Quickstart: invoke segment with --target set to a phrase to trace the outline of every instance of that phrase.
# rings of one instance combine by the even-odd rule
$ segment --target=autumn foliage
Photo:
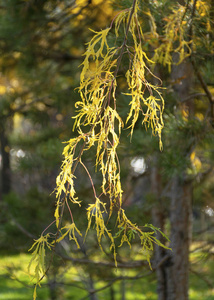
[[[82,235],[75,223],[75,217],[70,206],[74,204],[81,206],[81,202],[76,193],[74,183],[76,167],[81,167],[85,170],[90,180],[94,195],[94,202],[88,205],[87,212],[88,226],[86,230],[86,235],[94,223],[98,242],[102,250],[102,237],[108,237],[115,261],[117,265],[115,237],[120,238],[120,247],[125,242],[131,246],[131,240],[134,235],[138,237],[149,263],[154,244],[165,247],[155,236],[159,229],[147,224],[141,228],[128,219],[122,206],[123,192],[120,177],[120,163],[117,151],[120,141],[121,130],[129,128],[130,136],[134,133],[134,128],[137,121],[141,118],[141,122],[146,128],[150,128],[153,135],[158,137],[160,150],[163,149],[161,135],[164,125],[163,120],[164,100],[161,93],[161,80],[154,75],[152,70],[155,63],[160,63],[171,68],[172,52],[179,53],[178,64],[191,54],[191,40],[185,38],[183,27],[185,23],[185,11],[183,6],[179,6],[179,9],[173,11],[166,21],[165,29],[165,35],[159,45],[159,38],[154,19],[148,9],[143,13],[150,19],[150,33],[156,46],[153,52],[153,58],[149,58],[144,50],[143,43],[145,38],[142,29],[142,25],[138,15],[140,9],[138,1],[134,0],[131,8],[123,10],[115,16],[109,28],[94,33],[93,37],[87,45],[87,49],[84,54],[79,90],[81,101],[76,102],[77,113],[74,119],[74,127],[78,133],[77,137],[73,138],[66,142],[63,153],[64,159],[61,166],[61,171],[56,180],[56,195],[57,199],[55,214],[56,233],[52,236],[43,233],[31,248],[35,247],[32,260],[36,262],[35,276],[38,285],[48,270],[44,265],[45,247],[52,249],[67,235],[79,247],[76,235]],[[130,98],[129,112],[124,122],[117,109],[117,87],[118,73],[121,67],[121,61],[125,56],[128,61],[127,68],[125,72],[126,88],[123,93]],[[91,174],[84,163],[84,153],[95,148],[95,170],[102,176],[101,194],[98,196]],[[110,220],[113,213],[117,215],[116,228],[114,233],[107,228],[106,214]],[[69,211],[71,223],[63,226],[62,221],[65,208]],[[115,43],[110,45],[108,36],[114,34]],[[122,31],[124,35],[121,44],[116,46]],[[103,196],[108,196],[109,202],[108,204],[102,200]],[[158,81],[158,85],[153,83]]]

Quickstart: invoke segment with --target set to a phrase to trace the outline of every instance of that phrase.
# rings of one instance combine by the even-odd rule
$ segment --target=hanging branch
[[[76,102],[77,112],[74,125],[78,132],[78,136],[69,140],[63,150],[64,159],[61,167],[61,171],[56,180],[56,203],[55,218],[57,230],[53,242],[49,233],[40,237],[34,244],[31,249],[35,247],[30,265],[36,261],[36,278],[37,282],[34,293],[34,300],[36,296],[36,288],[47,273],[50,266],[46,269],[44,260],[46,247],[53,251],[52,256],[57,244],[67,236],[79,246],[76,235],[81,235],[75,224],[71,209],[69,204],[78,204],[81,208],[81,202],[76,195],[74,183],[76,169],[80,164],[85,170],[91,183],[94,194],[95,201],[87,207],[88,226],[86,230],[86,236],[94,221],[96,230],[98,243],[102,251],[101,241],[103,237],[108,238],[110,243],[110,249],[113,253],[115,263],[117,267],[115,238],[120,239],[120,247],[125,242],[131,246],[131,241],[136,235],[139,239],[146,258],[150,265],[150,258],[154,243],[168,249],[165,245],[155,238],[155,234],[159,232],[167,238],[159,229],[147,224],[144,225],[145,231],[129,220],[122,208],[122,190],[120,178],[120,164],[117,152],[117,148],[120,142],[120,136],[124,123],[117,110],[116,99],[117,77],[125,51],[128,47],[128,34],[134,47],[129,47],[130,67],[126,73],[128,91],[127,95],[131,98],[130,104],[130,110],[126,120],[132,135],[137,121],[141,113],[143,126],[151,128],[153,135],[158,135],[160,148],[162,149],[161,133],[163,126],[163,117],[164,101],[158,87],[153,85],[145,78],[148,71],[150,75],[154,76],[147,65],[153,63],[142,49],[143,34],[137,14],[139,10],[138,1],[134,0],[131,8],[123,11],[115,17],[115,37],[118,38],[120,26],[124,29],[125,35],[121,47],[109,47],[108,42],[108,35],[112,27],[96,32],[88,44],[82,66],[79,91],[81,97],[81,101]],[[106,204],[102,201],[101,196],[97,196],[91,175],[83,162],[83,155],[85,151],[89,151],[92,147],[96,147],[96,168],[102,175],[101,195],[109,196],[109,211],[107,211]],[[111,217],[115,206],[117,213],[116,236],[108,229],[104,217],[104,213]],[[71,224],[62,227],[62,221],[66,205],[71,217]],[[92,71],[91,67],[91,61],[96,66]],[[145,94],[147,90],[149,97]]]

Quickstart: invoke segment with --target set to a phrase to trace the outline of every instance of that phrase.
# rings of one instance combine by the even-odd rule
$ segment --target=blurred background
[[[187,59],[179,65],[173,65],[171,70],[158,63],[154,72],[162,81],[165,103],[163,140],[164,150],[160,152],[157,137],[153,137],[150,129],[146,130],[141,124],[142,120],[137,122],[131,142],[128,129],[123,131],[119,150],[124,196],[124,207],[132,222],[143,227],[148,222],[159,228],[172,240],[170,244],[158,234],[159,239],[174,251],[155,247],[151,271],[138,241],[133,238],[131,250],[128,246],[117,247],[118,261],[117,270],[107,242],[103,240],[103,253],[96,242],[96,233],[92,229],[85,242],[79,240],[81,246],[78,250],[74,243],[67,240],[63,241],[57,250],[47,276],[38,289],[38,300],[72,299],[109,300],[187,300],[214,299],[214,169],[214,50],[214,8],[213,1],[142,1],[138,2],[142,8],[140,17],[144,34],[143,48],[151,59],[155,48],[163,42],[162,36],[167,16],[172,13],[172,2],[176,10],[181,5],[187,8],[183,20],[189,17],[188,30],[194,25],[194,45],[192,62]],[[53,220],[56,199],[54,193],[56,177],[60,170],[64,142],[77,135],[73,128],[76,101],[80,100],[78,90],[83,54],[93,33],[89,28],[98,31],[109,26],[118,11],[131,7],[133,1],[73,0],[9,0],[0,2],[0,300],[23,300],[32,299],[34,283],[27,269],[31,256],[28,250],[41,233]],[[82,202],[82,207],[73,207],[73,213],[76,224],[84,232],[87,225],[85,209],[94,200],[90,182],[85,171],[77,169],[75,184],[78,196]],[[123,94],[126,90],[124,75],[127,66],[125,58],[118,78],[117,104],[120,115],[125,119],[129,108],[129,97]],[[93,170],[95,162],[93,152],[84,156],[86,165],[91,171],[95,185],[100,183],[100,179]],[[153,18],[156,22],[159,39],[151,36],[151,25]],[[125,34],[121,31],[117,43],[121,45]],[[181,286],[182,294],[176,293],[176,285]],[[115,219],[108,224],[114,226]],[[47,252],[47,262],[51,258]],[[148,15],[147,11],[151,12],[152,18]]]

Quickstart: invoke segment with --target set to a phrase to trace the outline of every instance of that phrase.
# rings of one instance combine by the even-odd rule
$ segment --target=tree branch
[[[13,225],[17,227],[20,231],[30,238],[32,239],[36,239],[36,236],[32,234],[28,231],[18,222],[11,216],[11,220]]]
[[[204,91],[208,98],[211,105],[214,106],[214,96],[213,98],[212,94],[209,89],[203,77],[199,71],[194,60],[191,61],[196,75]],[[214,118],[214,107],[212,107],[211,113],[212,115],[213,120]]]
[[[58,255],[64,260],[70,261],[74,263],[75,264],[81,264],[94,265],[106,267],[111,268],[117,268],[125,269],[136,268],[140,268],[148,265],[145,260],[140,260],[132,262],[123,262],[117,263],[117,267],[115,266],[115,262],[109,262],[95,261],[91,261],[93,260],[82,258],[84,259],[78,258],[72,258],[74,257],[64,255],[60,253],[56,252],[57,256]]]
[[[94,290],[89,291],[90,294],[94,294],[99,292],[109,287],[115,283],[116,281],[125,280],[135,280],[146,277],[154,273],[155,269],[156,270],[168,260],[170,256],[168,255],[166,255],[157,265],[154,269],[144,274],[142,274],[134,276],[119,276],[115,278],[110,280],[110,282],[101,288]],[[87,299],[88,296],[84,297],[80,299],[83,300]]]
[[[195,93],[190,95],[184,99],[178,102],[186,102],[194,98],[207,96],[207,94],[203,93]]]

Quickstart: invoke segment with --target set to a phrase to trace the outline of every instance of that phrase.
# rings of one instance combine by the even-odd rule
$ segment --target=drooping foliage
[[[160,146],[162,149],[161,132],[163,125],[162,113],[164,106],[163,98],[158,88],[150,83],[145,78],[145,73],[148,68],[147,63],[151,62],[147,57],[141,46],[142,34],[137,16],[138,8],[138,3],[134,2],[132,8],[117,15],[115,19],[115,36],[118,37],[118,31],[120,26],[124,26],[125,35],[123,43],[120,47],[111,47],[108,45],[107,36],[112,26],[100,32],[95,32],[94,36],[88,44],[81,74],[79,91],[81,96],[81,101],[77,102],[76,107],[80,109],[75,117],[75,121],[74,128],[76,126],[79,136],[68,141],[63,153],[65,159],[62,165],[62,170],[57,179],[57,183],[56,194],[58,199],[55,214],[57,227],[59,226],[60,218],[60,206],[69,198],[71,202],[81,204],[75,196],[74,183],[73,179],[75,170],[79,163],[86,169],[83,163],[82,158],[84,152],[96,146],[96,167],[102,174],[102,194],[109,196],[110,206],[109,218],[115,206],[118,211],[118,217],[119,227],[122,223],[129,224],[128,228],[138,230],[139,234],[143,234],[136,226],[126,219],[122,206],[122,190],[120,180],[120,166],[116,151],[120,141],[120,134],[124,124],[122,119],[117,112],[116,99],[117,77],[123,55],[127,53],[130,58],[130,67],[126,73],[127,83],[129,91],[128,95],[131,96],[130,107],[130,111],[127,118],[126,123],[131,120],[130,128],[132,133],[140,112],[142,113],[143,119],[142,123],[148,127],[151,126],[153,134],[159,136]],[[103,217],[106,204],[101,201],[101,197],[98,197],[89,172],[86,170],[90,178],[94,190],[95,204],[90,204],[88,209],[89,229],[92,217],[96,218],[98,240],[101,241],[101,237],[106,232],[114,245],[111,233],[106,229]],[[133,41],[133,49],[130,49],[127,43],[129,33]],[[76,150],[79,144],[81,145],[78,154]],[[146,91],[149,91],[149,96],[145,97]]]
[[[154,236],[158,229],[146,224],[143,230],[129,220],[122,206],[122,198],[123,192],[120,179],[120,164],[117,152],[120,142],[120,135],[124,127],[129,129],[130,135],[134,134],[134,127],[139,120],[146,128],[150,127],[153,134],[158,136],[160,149],[163,147],[161,137],[163,126],[163,117],[164,101],[159,87],[152,82],[160,81],[153,73],[151,65],[159,63],[171,70],[173,53],[179,53],[177,63],[181,63],[185,58],[191,54],[193,43],[189,30],[185,30],[185,26],[190,20],[185,7],[179,4],[176,9],[172,9],[171,14],[163,20],[165,24],[163,32],[159,33],[152,15],[147,7],[145,13],[149,20],[152,38],[151,47],[156,46],[153,50],[154,55],[151,59],[145,50],[144,42],[148,35],[143,33],[141,20],[139,18],[139,1],[133,1],[132,7],[123,11],[116,15],[110,27],[99,32],[94,32],[94,36],[88,44],[84,57],[80,79],[80,85],[78,89],[82,101],[76,102],[77,113],[74,119],[74,127],[78,134],[76,138],[72,138],[67,142],[63,152],[64,160],[56,182],[57,186],[55,191],[57,198],[55,214],[55,219],[57,230],[50,243],[52,250],[67,235],[79,246],[76,234],[81,235],[75,224],[75,216],[73,217],[70,204],[78,204],[81,208],[81,201],[75,191],[75,172],[77,168],[83,168],[89,177],[94,195],[94,202],[90,204],[87,209],[88,226],[86,230],[86,235],[94,222],[97,235],[98,243],[102,249],[102,238],[107,236],[110,242],[110,248],[113,252],[116,265],[116,248],[114,240],[115,235],[107,227],[107,221],[115,211],[117,216],[116,236],[120,238],[120,247],[126,241],[130,246],[132,234],[138,236],[149,262],[154,243],[164,247]],[[125,72],[126,86],[124,93],[129,99],[129,111],[125,121],[117,110],[117,89],[119,74],[124,57],[129,61],[128,66]],[[91,173],[84,163],[84,154],[88,151],[93,151],[95,155],[95,168],[102,178],[102,183],[100,188],[95,187]],[[71,224],[62,226],[63,216],[66,207],[70,215]],[[42,278],[46,273],[43,267],[39,268],[40,260],[38,260],[36,269],[40,270]],[[116,42],[112,43],[112,37],[113,35]],[[39,238],[34,246],[41,242]],[[107,195],[109,202],[104,202]],[[120,43],[121,34],[123,34],[122,42]],[[41,280],[37,277],[37,284]]]
[[[118,113],[116,97],[118,73],[120,69],[123,56],[126,55],[130,61],[126,73],[128,91],[126,95],[130,96],[130,110],[125,122],[132,133],[141,113],[142,123],[146,128],[151,127],[153,135],[157,135],[159,139],[160,149],[162,149],[161,133],[163,126],[163,120],[162,115],[164,107],[164,101],[159,87],[146,80],[146,72],[155,77],[148,66],[153,63],[147,56],[142,47],[143,34],[138,16],[139,6],[137,1],[133,1],[132,7],[117,14],[110,27],[99,32],[94,32],[94,36],[88,44],[82,66],[79,91],[82,100],[76,103],[77,113],[74,125],[78,132],[78,136],[69,140],[63,151],[64,159],[61,167],[61,171],[56,180],[56,192],[57,200],[55,213],[57,232],[52,244],[53,248],[67,234],[78,244],[75,234],[81,234],[76,227],[70,207],[70,203],[81,205],[81,201],[77,197],[74,185],[75,171],[78,166],[82,166],[86,171],[90,179],[94,193],[94,203],[89,205],[87,210],[88,226],[86,235],[94,220],[99,245],[102,249],[101,238],[107,236],[110,241],[110,247],[113,251],[116,265],[116,248],[113,234],[107,227],[104,215],[108,214],[109,219],[115,208],[117,215],[117,226],[121,242],[120,247],[125,241],[130,245],[130,232],[135,232],[139,237],[149,263],[153,242],[164,247],[154,236],[155,232],[153,226],[145,225],[146,231],[142,230],[128,219],[122,206],[122,189],[120,179],[120,163],[117,154],[121,131],[124,126],[124,122]],[[84,152],[95,148],[96,156],[95,166],[97,171],[101,173],[102,179],[101,194],[98,196],[90,174],[83,161]],[[119,29],[124,31],[124,38],[121,46],[108,46],[108,34],[113,31],[113,24],[116,40],[119,36]],[[61,228],[63,213],[67,206],[71,217],[71,225]],[[108,210],[107,204],[102,201],[102,195],[107,195],[109,199]],[[45,275],[43,267],[38,267],[38,260],[36,269],[42,270]],[[38,274],[36,277],[38,282]]]

